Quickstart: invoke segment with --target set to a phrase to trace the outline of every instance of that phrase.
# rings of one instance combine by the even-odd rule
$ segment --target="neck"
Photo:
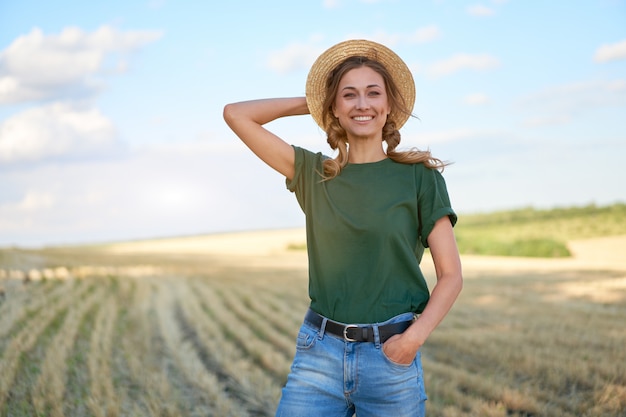
[[[370,142],[366,143],[359,141],[351,141],[349,145],[348,158],[349,163],[355,164],[377,162],[387,158],[387,156],[382,146],[382,142],[372,145]]]

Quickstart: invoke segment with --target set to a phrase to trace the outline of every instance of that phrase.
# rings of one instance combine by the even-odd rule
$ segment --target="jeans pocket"
[[[386,362],[392,367],[397,369],[404,370],[411,368],[415,361],[415,359],[409,363],[408,364],[398,363],[394,361],[388,357],[384,350],[384,345],[379,349],[385,361]]]
[[[312,328],[305,325],[302,325],[297,336],[296,345],[297,350],[306,350],[310,349],[314,346],[317,339],[318,334],[317,330]]]

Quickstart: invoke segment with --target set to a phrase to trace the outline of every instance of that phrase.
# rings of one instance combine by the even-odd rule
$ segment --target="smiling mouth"
[[[375,117],[371,116],[357,116],[353,117],[353,120],[358,121],[368,121],[373,119]]]

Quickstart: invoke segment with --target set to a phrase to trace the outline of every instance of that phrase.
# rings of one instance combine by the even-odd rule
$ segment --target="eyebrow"
[[[383,88],[383,87],[377,84],[371,84],[366,86],[366,89],[378,87],[379,88]],[[347,89],[356,90],[357,88],[353,86],[346,86],[342,88],[342,91]]]

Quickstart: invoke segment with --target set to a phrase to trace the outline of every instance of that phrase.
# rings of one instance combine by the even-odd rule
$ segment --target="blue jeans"
[[[424,417],[426,402],[420,351],[412,363],[408,365],[396,364],[386,357],[377,336],[375,342],[349,342],[312,326],[305,321],[301,327],[297,339],[297,350],[286,385],[282,391],[282,396],[276,413],[276,417],[350,417],[356,413],[357,417],[391,416],[396,417]],[[404,313],[378,325],[410,320],[414,317],[412,313]]]

